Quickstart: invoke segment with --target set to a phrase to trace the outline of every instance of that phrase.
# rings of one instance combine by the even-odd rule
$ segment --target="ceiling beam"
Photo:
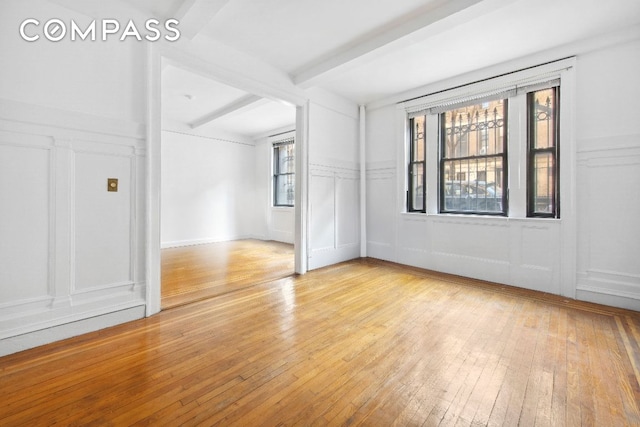
[[[251,95],[251,94],[242,97],[204,116],[189,123],[190,128],[194,129],[204,125],[226,115],[239,110],[247,106],[255,103],[261,100],[262,98],[256,95]]]
[[[383,47],[426,27],[432,26],[460,12],[486,0],[438,0],[430,3],[410,15],[406,15],[393,21],[386,25],[362,36],[299,70],[293,73],[293,80],[295,84],[304,87],[309,87],[313,85],[315,79],[354,60]],[[443,30],[451,27],[446,25]]]
[[[180,22],[179,27],[182,35],[191,40],[209,23],[222,7],[230,1],[228,0],[184,0],[176,12],[172,16]]]

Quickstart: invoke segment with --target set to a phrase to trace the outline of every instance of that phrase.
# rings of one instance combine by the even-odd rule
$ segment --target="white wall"
[[[161,202],[161,238],[163,247],[171,247],[247,238],[253,237],[253,225],[259,214],[256,210],[255,165],[255,146],[250,139],[237,136],[233,138],[220,139],[190,135],[168,131],[162,131]]]
[[[640,68],[640,39],[580,56],[578,60],[576,133],[578,157],[577,199],[579,216],[578,233],[578,254],[577,265],[578,275],[577,296],[583,299],[615,305],[630,305],[640,311],[640,264],[637,259],[640,252],[640,222],[637,217],[640,210],[640,131],[638,127],[640,112],[640,88],[637,72]]]
[[[317,90],[310,91],[311,101],[309,111],[309,236],[309,270],[359,257],[360,251],[360,197],[358,128],[359,126],[357,106],[327,92]]]
[[[640,64],[640,43],[638,40],[577,56],[574,78],[561,89],[564,96],[573,98],[572,105],[565,109],[562,124],[565,140],[561,140],[562,183],[563,220],[550,220],[519,218],[486,218],[474,216],[403,213],[405,169],[402,147],[404,127],[403,114],[394,104],[367,111],[367,252],[369,256],[405,264],[633,309],[640,310],[640,269],[634,255],[639,253],[640,224],[636,218],[640,205],[640,194],[635,188],[640,177],[640,135],[636,126],[640,105],[637,101],[640,90],[635,72]],[[438,177],[431,171],[432,181]],[[446,88],[446,80],[439,85]]]
[[[0,92],[2,98],[21,102],[31,105],[37,105],[139,123],[144,122],[145,112],[144,100],[145,76],[144,72],[145,62],[144,44],[135,42],[70,41],[68,36],[60,42],[50,42],[41,35],[41,39],[35,42],[26,42],[19,35],[19,24],[28,17],[38,19],[42,25],[54,16],[68,23],[72,19],[83,27],[97,17],[87,17],[43,0],[3,0],[0,4],[0,35],[0,50],[2,57]],[[29,27],[29,33],[39,33],[33,27]]]
[[[17,25],[28,17],[45,21],[52,17],[82,21],[89,19],[42,1],[5,0],[0,5],[0,51],[3,57],[0,72],[0,356],[57,339],[144,316],[144,217],[145,155],[144,126],[140,124],[144,116],[144,46],[134,43],[82,43],[38,41],[30,44],[20,38]],[[119,178],[119,192],[107,193],[107,178]]]

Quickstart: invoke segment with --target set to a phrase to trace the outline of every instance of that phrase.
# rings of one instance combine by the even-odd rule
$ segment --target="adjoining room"
[[[295,155],[295,108],[284,103],[263,98],[232,87],[198,73],[187,70],[165,59],[162,68],[162,179],[161,183],[162,307],[166,308],[225,293],[258,283],[290,275],[294,273]]]

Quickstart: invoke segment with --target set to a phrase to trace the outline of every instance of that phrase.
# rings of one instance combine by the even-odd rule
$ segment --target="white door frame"
[[[181,67],[245,91],[261,96],[282,101],[296,106],[296,141],[295,220],[294,237],[295,259],[295,273],[302,274],[307,272],[308,200],[308,143],[309,109],[308,99],[298,91],[276,87],[213,63],[197,54],[166,45],[149,43],[147,51],[147,84],[146,173],[146,295],[146,317],[158,313],[161,309],[161,228],[160,207],[161,177],[161,85],[162,58]]]

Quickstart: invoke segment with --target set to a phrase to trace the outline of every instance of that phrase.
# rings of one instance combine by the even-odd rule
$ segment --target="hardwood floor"
[[[603,426],[640,425],[640,313],[568,300],[559,297],[370,260],[358,260],[245,288],[213,298],[167,310],[155,316],[6,357],[0,359],[0,422],[1,426],[76,425],[188,425],[371,425],[478,426],[482,425]]]
[[[293,245],[278,242],[249,239],[182,247],[162,249],[162,308],[165,309],[234,291],[261,282],[289,276],[294,273],[294,250]]]

